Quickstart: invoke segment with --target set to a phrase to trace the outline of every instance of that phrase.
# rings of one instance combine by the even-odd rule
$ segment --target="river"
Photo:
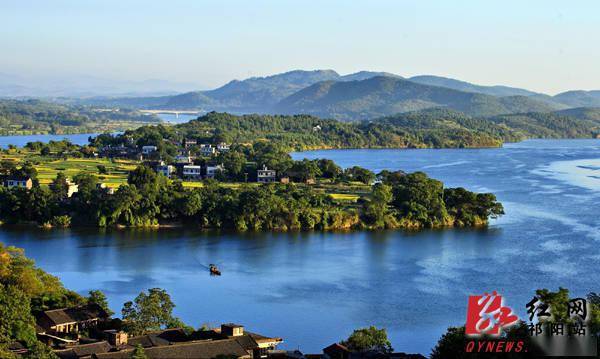
[[[451,186],[461,186],[478,191],[492,191],[504,203],[507,214],[484,229],[427,230],[415,233],[396,231],[338,233],[304,233],[222,234],[180,229],[148,230],[75,230],[1,229],[0,241],[21,247],[44,269],[60,277],[66,286],[82,293],[98,288],[106,292],[112,309],[119,313],[123,303],[147,288],[158,287],[167,289],[176,304],[175,313],[188,323],[196,327],[204,323],[239,322],[256,332],[283,337],[287,348],[313,353],[334,342],[347,337],[354,328],[372,325],[386,327],[395,350],[427,354],[448,325],[464,325],[468,295],[497,290],[521,317],[525,318],[525,306],[537,288],[568,287],[577,296],[600,290],[596,269],[600,263],[600,140],[531,140],[497,149],[400,150],[336,150],[293,153],[294,158],[331,158],[343,166],[360,165],[376,171],[383,169],[421,170]],[[221,277],[210,277],[205,265],[217,263],[224,273]]]

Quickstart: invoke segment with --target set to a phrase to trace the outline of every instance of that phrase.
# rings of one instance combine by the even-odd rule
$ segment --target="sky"
[[[272,1],[252,0],[171,0],[167,1],[135,0],[39,0],[0,0],[0,73],[32,77],[52,77],[91,76],[112,80],[140,81],[154,79],[191,83],[199,89],[211,89],[234,79],[267,75],[297,69],[333,69],[343,74],[364,70],[386,71],[405,76],[428,74],[450,77],[485,85],[504,84],[552,94],[573,89],[600,89],[600,1],[518,0],[487,1],[367,0]]]

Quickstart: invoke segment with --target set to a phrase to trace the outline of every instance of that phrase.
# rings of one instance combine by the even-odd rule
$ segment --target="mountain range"
[[[449,78],[428,75],[406,78],[391,73],[363,71],[343,76],[332,70],[318,70],[310,71],[296,70],[264,77],[254,77],[243,80],[234,80],[216,89],[205,91],[195,91],[165,96],[64,98],[59,101],[90,105],[126,107],[141,109],[220,111],[235,113],[293,114],[302,113],[347,121],[364,120],[406,112],[431,108],[443,108],[460,111],[471,116],[492,116],[508,114],[536,112],[551,112],[584,107],[600,107],[600,91],[571,91],[552,96],[519,88],[504,86],[483,86]]]

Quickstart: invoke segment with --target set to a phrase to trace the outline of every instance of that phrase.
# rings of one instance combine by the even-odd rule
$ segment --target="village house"
[[[218,152],[226,152],[230,150],[230,145],[226,143],[222,142],[216,146]]]
[[[75,307],[50,310],[42,312],[36,320],[38,327],[42,329],[42,334],[62,335],[67,334],[76,335],[82,330],[96,327],[100,321],[108,320],[108,315],[98,304],[90,304]]]
[[[187,155],[178,155],[175,157],[175,161],[178,163],[192,163],[193,160],[191,156]]]
[[[96,185],[96,189],[105,191],[105,193],[113,195],[115,191],[114,188],[110,187],[105,183],[97,183]]]
[[[276,171],[274,170],[270,170],[266,167],[268,166],[263,166],[263,169],[259,169],[257,172],[257,182],[262,183],[271,183],[276,181]]]
[[[202,178],[201,166],[195,165],[184,165],[182,175],[184,179],[197,180],[203,179]]]
[[[141,346],[146,356],[151,359],[176,358],[184,359],[188,358],[211,359],[218,357],[225,357],[243,359],[263,359],[282,342],[281,338],[265,336],[245,331],[244,326],[230,323],[224,324],[219,328],[197,331],[188,335],[183,329],[177,328],[149,332],[138,336],[128,337],[127,333],[115,329],[105,330],[98,333],[98,337],[95,342],[82,344],[64,344],[53,352],[61,359],[71,358],[82,359],[86,358],[107,359],[113,359],[130,358],[136,346]]]
[[[209,157],[215,154],[217,149],[210,144],[201,144],[200,148],[200,152],[202,156]]]
[[[224,169],[223,165],[219,165],[213,166],[209,165],[207,166],[206,167],[206,173],[205,178],[212,179],[214,179],[216,174],[219,172],[224,171]]]
[[[197,140],[193,139],[184,139],[183,144],[185,148],[186,148],[198,145],[197,144]]]
[[[76,345],[64,349],[54,350],[54,354],[61,359],[84,359],[91,358],[93,354],[106,353],[110,351],[113,347],[106,341],[100,341],[98,342]]]
[[[156,172],[159,173],[168,178],[172,177],[171,176],[175,171],[175,167],[171,165],[161,165],[156,167]]]
[[[3,182],[4,186],[9,188],[18,187],[22,188],[31,189],[33,185],[33,182],[31,178],[27,177],[23,178],[6,178]]]
[[[67,189],[67,197],[71,198],[73,194],[77,192],[78,192],[78,185],[72,182],[68,179],[66,180],[68,188]]]
[[[147,145],[142,147],[142,154],[147,155],[148,155],[157,151],[157,146]]]

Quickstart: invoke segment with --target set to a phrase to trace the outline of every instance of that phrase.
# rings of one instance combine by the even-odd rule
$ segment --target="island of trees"
[[[198,182],[184,182],[176,178],[167,178],[145,163],[140,162],[128,172],[125,182],[112,192],[98,182],[104,176],[88,171],[82,171],[69,178],[60,170],[46,186],[39,183],[35,162],[48,157],[59,158],[56,162],[65,164],[65,171],[72,157],[93,156],[90,146],[81,147],[62,143],[53,144],[58,148],[64,148],[61,154],[52,153],[55,149],[33,143],[28,145],[29,151],[46,152],[36,157],[26,156],[23,164],[4,159],[0,164],[0,173],[6,178],[32,178],[31,189],[17,186],[0,188],[0,219],[5,223],[35,223],[46,226],[137,226],[184,225],[202,228],[244,230],[328,230],[413,228],[487,225],[488,219],[503,215],[503,207],[491,193],[474,193],[462,188],[444,188],[443,184],[421,172],[411,173],[383,171],[377,175],[366,169],[356,166],[344,170],[328,159],[294,161],[281,145],[274,142],[258,141],[252,144],[238,144],[210,159],[222,165],[213,178]],[[253,169],[267,167],[285,175],[285,183],[248,183],[248,166]],[[146,144],[164,127],[147,127],[138,131],[137,144]],[[155,157],[172,145],[166,136],[158,136]],[[92,143],[126,140],[128,134],[115,137],[107,135],[94,139]],[[342,201],[344,193],[354,197],[354,201]],[[108,170],[101,164],[97,170],[100,174]],[[78,191],[73,193],[69,190],[74,183]],[[198,161],[209,161],[201,157]]]

